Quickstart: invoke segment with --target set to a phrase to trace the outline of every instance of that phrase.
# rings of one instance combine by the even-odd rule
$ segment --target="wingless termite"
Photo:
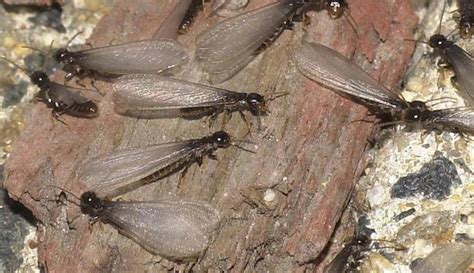
[[[148,146],[143,148],[131,148],[120,150],[96,157],[86,161],[81,165],[77,171],[78,180],[86,185],[89,189],[94,191],[100,196],[111,198],[125,193],[146,184],[154,182],[181,170],[196,162],[201,165],[204,156],[216,159],[214,153],[217,149],[224,148],[231,146],[239,146],[231,141],[230,135],[223,131],[219,131],[209,136],[197,139],[166,143]]]
[[[60,115],[65,114],[75,117],[82,118],[95,118],[99,114],[97,105],[91,100],[85,97],[81,94],[85,91],[94,92],[98,92],[93,90],[75,88],[56,83],[50,80],[47,74],[43,71],[37,70],[39,71],[30,72],[4,57],[0,57],[3,60],[11,64],[29,76],[31,82],[39,87],[39,92],[36,97],[40,101],[44,102],[48,108],[52,108],[52,113],[54,117],[59,118]]]
[[[389,90],[374,79],[363,70],[341,54],[323,45],[303,41],[302,46],[296,49],[293,55],[293,59],[297,67],[302,74],[314,81],[352,99],[368,107],[373,113],[380,114],[389,114],[392,120],[388,124],[395,124],[403,122],[420,124],[426,127],[431,127],[435,129],[446,129],[463,133],[474,134],[474,108],[452,108],[448,109],[432,110],[427,106],[425,102],[417,101],[408,102],[399,95]]]
[[[77,198],[82,213],[91,217],[91,221],[98,220],[110,224],[119,231],[119,233],[133,240],[150,253],[161,256],[174,261],[187,261],[195,259],[206,250],[209,244],[209,238],[217,228],[220,221],[220,212],[207,202],[184,199],[165,198],[147,202],[129,201],[112,201],[99,198],[95,192],[89,191],[85,192],[79,197],[61,188],[62,192],[67,192]]]

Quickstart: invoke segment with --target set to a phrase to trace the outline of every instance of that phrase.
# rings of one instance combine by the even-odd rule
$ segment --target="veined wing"
[[[110,192],[146,177],[187,155],[194,148],[192,139],[187,141],[160,144],[139,148],[131,148],[112,152],[108,154],[96,157],[86,161],[78,168],[77,175],[79,180],[91,190],[95,191],[99,196],[106,192]]]
[[[240,94],[236,92],[218,88],[166,77],[162,77],[157,75],[127,75],[119,78],[113,83],[114,93],[113,100],[115,104],[115,110],[119,113],[136,113],[134,116],[140,117],[140,111],[148,115],[152,112],[154,117],[172,117],[180,116],[181,110],[186,109],[213,107],[221,106],[225,104],[236,103]]]
[[[115,74],[129,74],[138,73],[149,74],[147,73],[155,74],[182,64],[189,58],[185,48],[181,44],[174,40],[170,39],[160,39],[158,40],[145,40],[115,45],[96,48],[77,52],[77,57],[75,63],[84,67],[104,73]]]
[[[446,55],[449,59],[450,64],[452,65],[456,76],[456,80],[459,85],[460,89],[460,94],[464,99],[467,105],[474,106],[474,61],[472,56],[467,52],[458,46],[454,45],[446,49]]]
[[[280,1],[261,8],[225,20],[197,37],[196,43],[197,47],[196,52],[196,56],[200,61],[205,71],[211,75],[218,74],[219,78],[216,82],[224,81],[238,72],[251,61],[256,50],[281,26],[291,13],[295,11],[295,6],[288,3],[289,1]]]
[[[297,67],[301,73],[310,79],[341,93],[345,94],[357,99],[361,100],[370,106],[374,106],[381,108],[390,109],[404,107],[405,103],[401,97],[384,87],[366,73],[366,72],[339,53],[323,45],[313,43],[303,42],[302,46],[294,51],[293,59]]]

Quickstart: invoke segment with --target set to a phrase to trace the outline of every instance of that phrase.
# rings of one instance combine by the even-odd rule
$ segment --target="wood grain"
[[[310,13],[311,24],[304,27],[298,23],[293,31],[287,31],[267,50],[238,75],[221,86],[233,90],[263,93],[268,96],[277,92],[286,92],[290,94],[270,102],[271,114],[262,118],[262,129],[258,132],[255,118],[248,115],[247,119],[251,124],[251,134],[247,136],[247,125],[235,114],[225,128],[237,140],[244,139],[257,145],[241,144],[256,151],[255,155],[232,147],[217,153],[218,161],[206,159],[202,166],[192,165],[183,177],[175,175],[156,183],[145,186],[122,197],[126,200],[148,200],[171,195],[209,201],[221,210],[224,220],[207,252],[193,265],[178,265],[150,254],[129,239],[119,234],[112,226],[96,224],[90,228],[87,216],[82,215],[74,204],[61,205],[53,201],[59,191],[45,185],[54,185],[68,189],[79,195],[86,189],[75,177],[74,171],[83,160],[122,147],[136,146],[204,136],[222,128],[219,120],[210,129],[207,120],[190,121],[174,119],[145,121],[118,116],[112,111],[110,83],[98,82],[99,88],[107,94],[100,103],[100,117],[93,120],[64,117],[67,127],[50,118],[50,111],[42,104],[35,104],[28,115],[26,128],[15,144],[13,152],[7,162],[5,187],[12,198],[18,200],[31,210],[40,223],[39,261],[50,272],[154,272],[172,269],[192,269],[200,272],[209,270],[292,272],[317,268],[318,257],[329,240],[352,188],[365,165],[364,149],[374,125],[355,121],[365,117],[366,109],[308,80],[298,73],[289,56],[303,36],[303,28],[307,29],[307,39],[328,45],[353,59],[372,75],[391,88],[399,82],[412,53],[413,44],[403,42],[403,38],[411,38],[417,19],[407,0],[353,0],[349,2],[352,17],[357,23],[358,39],[345,19],[331,20],[325,12]],[[100,21],[89,41],[94,46],[130,41],[151,37],[172,7],[168,1],[142,0],[139,6],[135,1],[121,1]],[[190,33],[179,38],[192,52],[194,36],[222,19],[200,15]],[[179,77],[202,82],[206,79],[194,63],[190,63]],[[270,189],[277,193],[273,203],[263,201],[264,192]],[[251,1],[247,11],[272,1]]]

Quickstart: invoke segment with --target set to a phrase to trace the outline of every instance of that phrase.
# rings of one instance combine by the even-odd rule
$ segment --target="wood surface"
[[[39,221],[39,263],[50,272],[155,272],[173,269],[202,271],[263,272],[301,272],[305,270],[321,270],[320,262],[325,259],[320,256],[332,234],[353,186],[367,163],[364,154],[374,124],[354,121],[366,118],[366,109],[322,87],[299,74],[289,57],[303,36],[303,28],[308,31],[307,39],[330,46],[352,59],[390,89],[396,87],[401,79],[413,51],[413,43],[404,42],[403,38],[411,38],[418,20],[407,0],[348,0],[351,14],[355,21],[359,38],[355,35],[345,18],[331,20],[325,11],[308,13],[311,22],[307,27],[297,22],[294,31],[285,31],[279,39],[235,78],[219,86],[238,91],[257,92],[267,95],[282,92],[290,93],[269,103],[271,114],[262,118],[262,127],[259,132],[255,117],[247,115],[252,134],[237,113],[224,128],[237,140],[256,142],[240,144],[257,152],[251,153],[232,147],[216,152],[218,160],[205,159],[202,166],[192,165],[183,176],[175,175],[121,196],[125,200],[152,200],[159,197],[176,196],[209,201],[222,212],[223,222],[207,251],[199,260],[191,264],[177,264],[152,255],[128,238],[121,235],[110,225],[89,225],[89,218],[81,214],[77,206],[70,202],[55,202],[60,191],[45,185],[55,185],[80,195],[86,188],[75,177],[75,170],[83,160],[123,147],[138,146],[204,136],[222,128],[220,118],[209,127],[209,120],[182,120],[178,119],[140,120],[119,116],[113,112],[110,83],[97,81],[98,86],[106,95],[99,104],[101,117],[91,120],[63,116],[66,126],[52,119],[50,111],[41,103],[34,104],[28,115],[25,129],[15,144],[14,150],[6,164],[6,178],[4,186],[12,197],[30,209]],[[99,23],[89,40],[93,47],[151,38],[172,7],[172,1],[142,0],[139,5],[136,1],[119,1]],[[190,32],[178,39],[193,52],[193,40],[197,34],[222,19],[201,14]],[[178,77],[192,81],[205,82],[205,76],[192,61]],[[275,202],[266,203],[262,198],[268,188],[276,193]],[[273,1],[250,1],[246,11]],[[56,80],[62,82],[62,75],[56,75]]]

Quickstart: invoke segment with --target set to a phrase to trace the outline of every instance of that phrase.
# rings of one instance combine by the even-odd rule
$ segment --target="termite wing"
[[[56,83],[50,80],[47,74],[43,71],[37,70],[39,71],[30,72],[9,60],[4,57],[0,57],[3,60],[15,66],[29,76],[31,83],[35,84],[40,89],[36,97],[38,100],[44,102],[48,108],[51,108],[53,116],[57,117],[62,114],[66,114],[74,117],[83,118],[95,118],[99,114],[97,105],[90,99],[84,96],[83,93],[87,91],[93,93],[98,91],[92,90],[75,88]]]
[[[471,0],[457,0],[459,13],[459,28],[461,37],[465,38],[469,38],[472,36],[474,25],[474,2]]]
[[[120,195],[144,185],[158,180],[177,172],[195,162],[201,163],[204,156],[208,156],[215,159],[214,152],[220,148],[226,148],[232,145],[230,136],[226,132],[218,131],[212,135],[203,138],[153,145],[141,148],[130,148],[116,151],[87,160],[79,167],[76,173],[79,181],[85,184],[87,188],[94,191],[98,196],[110,198]]]
[[[365,256],[364,253],[370,249],[371,240],[369,237],[361,235],[355,235],[350,242],[343,247],[340,251],[331,261],[324,269],[324,273],[347,273],[358,272],[356,269],[359,264],[361,260]]]
[[[181,44],[174,40],[170,39],[161,39],[157,40],[144,40],[109,46],[95,48],[73,52],[68,51],[66,48],[59,49],[55,54],[56,61],[64,64],[67,68],[68,73],[65,78],[69,79],[75,76],[87,75],[93,72],[106,75],[117,75],[138,73],[149,74],[156,74],[184,64],[188,60],[188,55],[185,48]]]
[[[297,48],[293,54],[293,59],[297,67],[301,73],[310,79],[368,107],[373,112],[377,114],[389,114],[394,121],[417,122],[424,126],[459,131],[467,133],[474,133],[474,129],[472,120],[473,114],[472,108],[458,108],[435,110],[431,110],[424,102],[418,101],[409,102],[405,100],[399,95],[389,90],[380,84],[363,70],[341,54],[323,45],[303,41],[301,47]]]
[[[176,72],[177,68],[186,63],[189,57],[185,47],[176,40],[179,23],[184,15],[183,9],[186,10],[189,5],[190,0],[183,0],[178,3],[176,7],[163,23],[152,39],[134,41],[126,43],[100,47],[72,52],[65,48],[58,49],[54,54],[56,61],[64,64],[64,69],[66,72],[66,79],[70,79],[75,76],[82,77],[97,73],[103,75],[146,74],[156,74],[166,71],[170,73]]]
[[[466,104],[470,106],[474,106],[474,61],[473,56],[457,45],[453,42],[448,40],[444,35],[436,34],[429,39],[429,44],[444,60],[447,63],[452,67],[455,73],[455,80],[459,88],[460,94],[464,99]]]
[[[220,215],[217,209],[207,202],[182,199],[160,199],[150,202],[124,201],[111,201],[99,198],[94,192],[89,191],[80,195],[80,206],[83,213],[112,225],[122,234],[132,239],[152,254],[159,255],[171,260],[184,261],[195,259],[206,250],[209,244],[209,237],[213,235],[220,222]]]
[[[230,112],[248,110],[253,114],[258,116],[267,113],[266,101],[263,96],[255,93],[241,93],[228,90],[157,75],[126,75],[117,79],[113,85],[114,92],[113,99],[115,106],[115,111],[120,114],[140,118],[152,118],[179,117],[193,119],[209,115],[213,115],[225,111]]]
[[[290,27],[294,17],[303,8],[305,4],[303,0],[281,0],[279,1],[225,20],[201,34],[196,38],[196,57],[204,71],[209,74],[209,81],[213,83],[219,83],[227,80],[236,74],[243,68],[258,54],[261,49],[265,47],[279,36],[284,29]]]
[[[474,73],[474,63],[473,56],[450,40],[445,36],[441,34],[441,27],[446,6],[446,1],[444,1],[443,9],[442,9],[438,32],[430,37],[428,44],[433,48],[434,52],[442,58],[444,62],[451,66],[455,74],[456,84],[459,88],[460,94],[467,106],[474,106],[474,80],[472,76]],[[474,3],[468,4],[463,1],[459,1],[460,7],[464,6],[466,8],[471,5],[474,6]]]

